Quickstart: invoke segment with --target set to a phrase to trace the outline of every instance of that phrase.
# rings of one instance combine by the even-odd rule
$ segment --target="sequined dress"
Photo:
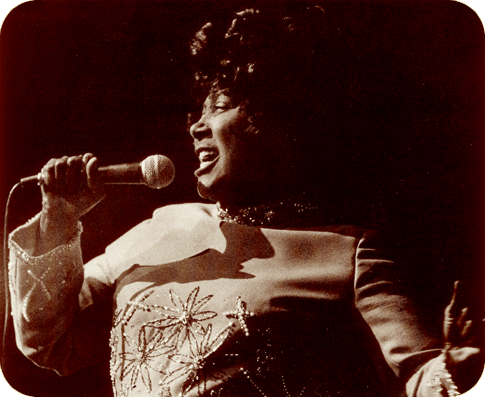
[[[203,204],[183,204],[164,207],[155,211],[153,217],[137,226],[107,248],[106,252],[83,266],[79,242],[81,229],[71,242],[40,257],[31,257],[38,226],[38,216],[11,234],[10,284],[17,343],[22,352],[39,365],[68,374],[99,359],[102,345],[111,348],[111,377],[115,396],[245,396],[249,397],[372,396],[397,396],[406,389],[409,396],[434,396],[433,377],[438,364],[439,342],[423,332],[410,301],[399,284],[401,267],[390,259],[387,247],[378,245],[372,233],[352,226],[337,226],[300,230],[281,230],[244,226],[221,221],[215,215],[215,206]]]

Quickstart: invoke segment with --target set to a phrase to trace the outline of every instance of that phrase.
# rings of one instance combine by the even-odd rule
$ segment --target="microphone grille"
[[[175,167],[172,161],[164,155],[151,155],[141,162],[141,168],[145,184],[150,188],[159,189],[168,186],[173,180],[175,176]]]

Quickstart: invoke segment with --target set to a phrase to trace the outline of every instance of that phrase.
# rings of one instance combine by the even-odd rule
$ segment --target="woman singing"
[[[201,100],[189,130],[200,165],[195,172],[199,195],[212,203],[191,203],[165,206],[106,248],[105,253],[83,265],[80,244],[82,229],[80,218],[105,197],[103,186],[97,177],[98,161],[92,154],[50,160],[42,169],[42,212],[11,234],[10,286],[17,345],[23,353],[38,365],[67,375],[103,358],[103,350],[110,346],[110,373],[115,396],[242,396],[246,397],[375,396],[456,396],[468,386],[463,372],[480,351],[461,344],[459,307],[452,304],[446,313],[444,342],[428,334],[403,280],[406,270],[390,244],[366,227],[343,224],[330,197],[338,184],[338,142],[332,109],[338,105],[330,93],[337,89],[331,71],[331,34],[327,31],[323,10],[318,7],[280,7],[276,9],[249,9],[203,26],[190,43],[195,66],[194,95]]]

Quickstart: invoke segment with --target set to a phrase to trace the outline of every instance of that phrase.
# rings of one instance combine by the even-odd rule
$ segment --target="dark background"
[[[373,213],[400,236],[404,257],[423,311],[430,319],[430,326],[439,331],[442,310],[450,296],[452,281],[460,278],[465,284],[470,305],[483,317],[483,219],[484,44],[483,27],[474,12],[457,2],[322,2],[334,39],[335,72],[342,89],[333,95],[342,106],[342,148],[341,187],[336,196],[355,212]],[[223,2],[37,1],[20,5],[7,17],[0,35],[1,143],[1,187],[0,206],[4,208],[9,190],[20,178],[37,173],[49,158],[92,152],[100,158],[102,165],[140,161],[150,154],[161,153],[173,159],[177,169],[175,182],[160,192],[143,187],[109,186],[107,198],[83,219],[83,245],[85,261],[101,253],[106,245],[165,204],[198,200],[193,173],[198,164],[187,131],[187,113],[192,105],[189,97],[190,75],[187,44],[194,32],[209,20],[222,16],[231,8],[242,9],[247,2]],[[8,349],[3,355],[3,375],[19,390],[30,395],[104,395],[109,386],[106,368],[97,367],[63,379],[37,368],[19,355],[9,334]],[[16,190],[10,203],[9,232],[40,211],[40,191],[35,184]]]

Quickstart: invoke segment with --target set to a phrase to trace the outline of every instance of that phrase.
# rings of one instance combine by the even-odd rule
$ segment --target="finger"
[[[461,336],[464,341],[466,339],[469,332],[472,326],[473,322],[472,320],[467,320],[464,324],[461,330]]]
[[[67,192],[66,187],[66,182],[65,177],[66,179],[67,162],[68,158],[69,157],[65,156],[60,159],[56,160],[54,168],[55,170],[56,188],[61,195],[66,195]]]
[[[53,158],[48,161],[44,166],[41,171],[41,176],[43,183],[43,184],[46,188],[46,191],[51,191],[55,190],[56,186],[55,181],[55,163],[57,159]]]
[[[460,305],[458,305],[458,301],[460,286],[461,285],[460,281],[455,281],[454,284],[453,294],[449,304],[446,309],[446,312],[450,315],[452,319],[456,318],[459,315],[460,311]]]
[[[460,329],[464,326],[466,315],[467,317],[468,312],[468,308],[466,307],[462,309],[461,310],[460,314],[457,320],[457,325]]]
[[[94,158],[94,155],[91,153],[87,153],[83,155],[83,178],[86,184],[87,185],[89,186],[88,180],[87,165],[92,158]],[[92,179],[92,176],[91,177]]]
[[[458,293],[460,282],[455,280],[454,284],[453,293],[450,302],[446,308],[445,313],[443,326],[443,330],[446,346],[449,348],[457,341],[460,330],[459,327],[457,330],[457,320],[456,318],[460,312],[460,308],[457,302],[458,297]]]
[[[82,180],[81,179],[81,171],[83,163],[82,160],[84,156],[76,156],[70,157],[67,161],[67,167],[65,175],[66,185],[66,189],[69,194],[72,194],[80,188]]]
[[[87,153],[83,155],[83,162],[86,166],[87,165],[90,159],[94,157],[95,156],[91,153]]]
[[[89,159],[89,160],[86,167],[87,176],[87,180],[88,186],[91,190],[96,191],[100,191],[102,188],[102,184],[98,179],[98,166],[99,168],[98,159],[94,156]]]

